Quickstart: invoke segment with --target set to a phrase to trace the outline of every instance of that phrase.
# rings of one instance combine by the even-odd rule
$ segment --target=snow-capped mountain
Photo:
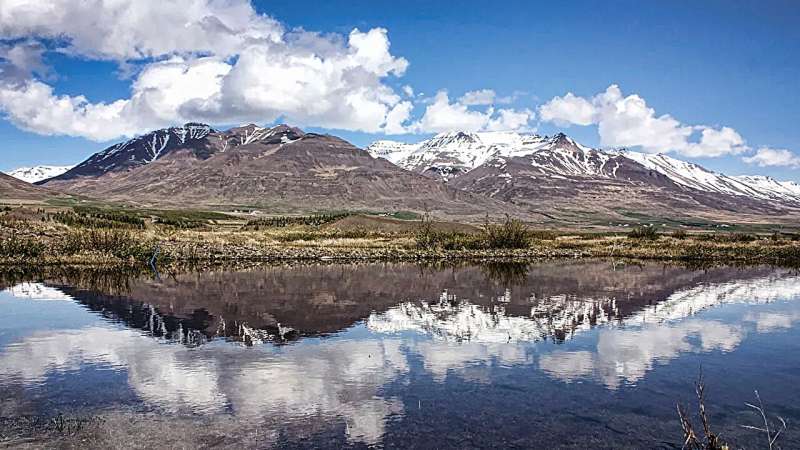
[[[197,159],[206,159],[216,153],[223,153],[230,149],[254,143],[273,144],[289,143],[299,139],[303,134],[301,130],[283,125],[267,128],[251,124],[233,128],[227,131],[218,131],[205,124],[197,123],[188,123],[182,126],[159,129],[114,145],[92,156],[82,163],[59,175],[45,179],[46,181],[68,180],[80,177],[94,177],[110,172],[119,172],[150,164],[177,151],[187,152]]]
[[[461,179],[454,185],[468,190],[477,183],[483,186],[476,191],[489,195],[499,192],[499,187],[488,186],[486,181],[493,178],[510,185],[515,176],[550,181],[561,179],[584,182],[590,179],[644,183],[689,192],[740,197],[762,201],[776,201],[800,204],[800,183],[784,182],[761,176],[729,176],[706,169],[698,165],[661,154],[649,154],[626,150],[599,150],[582,145],[562,133],[552,136],[506,132],[471,133],[467,132],[447,132],[415,144],[402,143],[384,140],[375,142],[365,149],[373,156],[386,159],[405,169],[450,181]],[[478,172],[465,176],[479,168]]]
[[[487,210],[499,213],[509,208],[497,201],[453,189],[433,179],[404,170],[382,159],[375,159],[362,150],[335,136],[310,133],[289,126],[261,127],[252,124],[221,131],[195,122],[183,126],[161,129],[106,148],[64,174],[39,183],[55,191],[67,192],[105,200],[174,207],[206,205],[263,205],[273,211],[279,208],[285,211],[312,211],[344,208],[393,210],[397,209],[420,210],[424,208],[464,215],[484,215]]]
[[[534,294],[529,298],[530,308],[528,314],[508,314],[501,298],[495,299],[498,303],[489,307],[473,303],[444,291],[438,302],[405,302],[382,313],[372,313],[366,322],[367,328],[374,332],[387,334],[403,332],[412,332],[429,335],[436,339],[466,342],[496,343],[538,341],[562,336],[568,338],[588,331],[596,327],[613,328],[639,327],[667,322],[677,322],[706,310],[729,304],[766,304],[778,301],[796,301],[800,296],[800,277],[784,273],[738,280],[706,283],[678,289],[662,299],[629,312],[624,312],[618,307],[627,301],[608,296],[584,297],[562,294],[537,299]]]
[[[30,183],[33,183],[60,175],[66,172],[74,167],[74,165],[66,166],[56,166],[40,165],[42,166],[28,167],[21,167],[13,170],[7,173],[9,175],[20,180]]]
[[[745,196],[765,200],[800,201],[800,185],[794,182],[782,182],[766,176],[729,176],[706,169],[696,164],[679,160],[663,154],[651,154],[622,150],[618,154],[635,161],[650,169],[663,174],[679,185],[702,191],[738,196]]]
[[[405,169],[421,173],[440,177],[446,180],[467,172],[485,163],[494,157],[503,156],[508,157],[529,155],[539,150],[552,146],[554,138],[548,138],[537,135],[527,135],[505,132],[485,132],[481,133],[459,132],[446,132],[416,144],[408,144],[391,141],[378,141],[365,148],[372,156],[384,158]]]

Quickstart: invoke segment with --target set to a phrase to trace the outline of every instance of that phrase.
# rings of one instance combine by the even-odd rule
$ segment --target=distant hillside
[[[481,217],[485,214],[524,213],[487,197],[457,190],[424,176],[404,170],[383,159],[377,159],[340,138],[310,133],[283,125],[270,128],[263,128],[251,125],[219,132],[206,125],[192,123],[185,126],[160,130],[110,147],[63,174],[41,183],[49,188],[108,200],[174,207],[252,206],[278,211],[303,211],[327,209],[407,210],[429,210],[446,215]]]
[[[57,194],[47,189],[33,185],[10,176],[4,173],[0,173],[0,202],[29,201],[42,201],[57,196]]]
[[[624,221],[639,217],[704,218],[708,220],[743,222],[778,221],[800,216],[800,185],[793,182],[780,182],[767,177],[730,177],[662,154],[653,155],[623,150],[606,151],[587,147],[560,133],[554,136],[527,135],[508,132],[469,133],[465,132],[447,132],[415,144],[402,143],[383,140],[369,145],[366,150],[374,156],[384,158],[408,170],[446,182],[448,186],[479,194],[523,208],[577,221],[590,217]]]

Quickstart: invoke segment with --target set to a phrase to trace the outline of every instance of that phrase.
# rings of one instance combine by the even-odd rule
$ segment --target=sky
[[[220,128],[251,122],[263,125],[285,122],[309,130],[339,135],[362,147],[379,138],[415,142],[447,130],[487,131],[504,130],[550,134],[562,131],[587,145],[605,148],[626,147],[652,153],[664,153],[730,174],[762,174],[800,182],[800,1],[573,1],[569,2],[491,1],[435,2],[428,1],[162,0],[113,1],[109,0],[8,0],[0,4],[0,171],[25,165],[77,163],[111,144],[153,129],[199,120]]]

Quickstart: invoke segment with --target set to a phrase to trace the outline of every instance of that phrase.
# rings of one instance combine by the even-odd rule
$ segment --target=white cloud
[[[480,131],[489,130],[493,131],[508,130],[527,130],[529,123],[535,116],[534,112],[529,110],[498,109],[490,108],[484,111],[470,109],[467,105],[459,101],[451,102],[447,92],[443,90],[437,93],[432,103],[428,105],[421,119],[409,128],[415,131],[426,133],[435,133],[453,130],[472,131]]]
[[[18,81],[27,79],[37,74],[41,76],[48,76],[50,72],[42,60],[45,49],[42,45],[34,41],[23,41],[12,44],[5,44],[0,43],[0,79],[14,80]]]
[[[494,90],[490,89],[483,89],[467,92],[457,100],[460,103],[469,106],[486,106],[498,104],[509,104],[514,102],[519,96],[524,94],[524,92],[516,91],[510,96],[498,96]]]
[[[133,1],[103,0],[4,0],[0,6],[0,35],[5,38],[47,38],[64,40],[62,51],[91,58],[121,61],[186,53],[209,53],[225,57],[234,55],[249,45],[262,45],[280,42],[284,33],[282,25],[267,16],[258,14],[252,7],[249,0],[139,0]]]
[[[544,121],[553,122],[560,126],[566,127],[572,124],[581,125],[590,125],[594,122],[595,108],[589,101],[581,97],[576,96],[569,91],[565,96],[554,98],[539,108],[540,118]]]
[[[617,389],[623,382],[634,383],[642,379],[657,363],[672,360],[687,352],[733,351],[744,339],[743,329],[715,321],[697,320],[690,320],[685,322],[669,326],[663,325],[645,327],[637,329],[607,329],[600,332],[596,350],[592,351],[556,351],[540,356],[539,367],[550,376],[568,382],[592,376],[600,380],[610,389]]]
[[[409,117],[411,106],[383,81],[389,76],[402,76],[409,62],[391,54],[387,30],[378,28],[363,32],[355,29],[346,37],[298,31],[285,32],[279,23],[255,12],[247,0],[182,0],[174,2],[139,1],[135,2],[101,1],[74,2],[52,0],[48,2],[18,1],[0,6],[0,37],[59,38],[65,41],[64,50],[84,57],[113,60],[127,66],[132,58],[159,58],[132,62],[143,67],[131,85],[131,97],[108,103],[93,103],[82,96],[59,96],[42,80],[4,77],[0,82],[0,109],[18,127],[42,134],[62,134],[100,140],[141,133],[157,127],[198,120],[223,123],[287,121],[295,125],[389,133],[403,132],[403,124]]]
[[[495,103],[496,95],[495,91],[490,89],[481,89],[483,90],[470,91],[464,94],[459,100],[460,103],[470,106],[475,105],[491,105]]]
[[[799,157],[790,151],[785,149],[776,149],[765,147],[757,149],[756,153],[751,156],[742,158],[744,161],[750,164],[755,164],[761,167],[785,167],[800,168],[800,157]]]
[[[657,115],[654,109],[648,106],[645,100],[636,94],[624,96],[617,85],[611,85],[603,92],[589,99],[569,93],[562,97],[555,97],[539,108],[540,115],[544,121],[552,122],[562,126],[597,124],[602,145],[617,147],[640,147],[643,151],[654,153],[675,151],[689,157],[714,157],[741,153],[749,150],[743,138],[733,129],[728,127],[716,128],[702,125],[698,126],[685,125],[669,115]]]

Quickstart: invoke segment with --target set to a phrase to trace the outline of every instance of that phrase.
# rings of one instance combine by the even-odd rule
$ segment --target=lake
[[[0,283],[0,444],[136,447],[168,446],[318,448],[366,447],[407,448],[681,448],[682,433],[675,406],[679,401],[695,412],[694,382],[703,371],[712,428],[739,447],[766,448],[764,436],[741,425],[760,425],[759,416],[747,406],[757,389],[770,417],[783,416],[789,427],[779,441],[784,448],[800,448],[800,273],[796,270],[763,266],[698,268],[651,262],[596,260],[556,260],[531,263],[494,263],[481,265],[325,264],[134,274],[52,268],[35,273],[9,270]],[[88,421],[73,433],[30,424],[32,419],[59,416]]]

